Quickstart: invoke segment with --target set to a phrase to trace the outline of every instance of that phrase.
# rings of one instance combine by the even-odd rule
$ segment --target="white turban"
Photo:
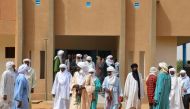
[[[114,72],[115,70],[115,68],[111,66],[110,65],[107,69],[107,71]]]
[[[26,64],[21,64],[23,65],[19,66],[18,71],[18,73],[20,73],[24,74],[28,72],[29,68]]]
[[[155,67],[151,67],[150,69],[150,73],[154,73],[158,72],[157,68]]]
[[[91,72],[95,73],[95,69],[91,68],[87,71],[90,72]]]
[[[59,50],[57,53],[58,56],[62,56],[64,53],[64,51],[63,50]]]
[[[80,54],[76,54],[76,57],[80,57],[81,59],[82,55]]]
[[[6,68],[7,70],[11,70],[13,65],[11,61],[8,61],[6,64]]]
[[[180,73],[181,74],[186,74],[186,71],[185,70],[181,70]]]
[[[170,67],[169,72],[173,72],[171,71],[176,72],[175,68],[171,68]]]
[[[107,58],[108,59],[114,58],[113,57],[112,55],[108,55]]]
[[[23,60],[23,64],[25,62],[31,62],[31,60],[27,58]]]
[[[168,66],[165,62],[161,62],[160,64],[159,62],[159,66],[161,69],[161,71],[166,72],[168,71]]]
[[[92,57],[91,56],[87,56],[86,59],[87,60],[92,61]]]
[[[67,66],[64,64],[60,64],[59,68],[65,68],[66,70]]]

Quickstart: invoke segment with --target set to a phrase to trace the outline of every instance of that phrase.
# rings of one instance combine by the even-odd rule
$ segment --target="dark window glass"
[[[5,47],[5,58],[15,58],[15,47]]]

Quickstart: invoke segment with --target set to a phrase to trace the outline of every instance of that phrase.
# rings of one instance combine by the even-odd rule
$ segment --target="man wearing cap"
[[[112,55],[108,55],[106,58],[106,60],[103,67],[103,72],[104,78],[108,75],[107,72],[107,68],[110,66],[115,67],[113,59],[113,56]]]
[[[86,59],[86,63],[87,63],[89,68],[95,69],[95,64],[92,60],[92,57],[91,56],[87,56]]]
[[[134,63],[134,64],[131,65],[132,72],[129,73],[126,79],[124,91],[124,96],[125,96],[127,100],[126,109],[132,109],[130,108],[140,109],[141,107],[141,100],[144,96],[144,89],[143,82],[142,78],[141,73],[138,72],[138,65]]]
[[[57,53],[57,57],[56,55],[54,59],[53,70],[53,80],[55,77],[56,73],[60,71],[59,67],[61,63],[62,64],[63,64],[63,60],[64,52],[63,50],[59,50]]]
[[[155,102],[154,105],[154,109],[169,109],[169,98],[171,87],[171,78],[169,74],[168,73],[168,67],[166,63],[164,62],[160,63],[159,64],[159,72],[157,80],[156,88],[155,92],[154,101]]]
[[[105,109],[118,109],[119,107],[119,102],[118,98],[123,96],[120,83],[119,78],[114,75],[113,76],[113,72],[115,72],[115,71],[114,67],[111,66],[107,68],[108,75],[104,80],[102,86],[102,87],[105,91]]]
[[[184,109],[182,100],[182,96],[180,92],[181,92],[181,86],[179,86],[178,77],[176,76],[176,72],[175,68],[170,68],[169,71],[169,73],[171,77],[171,89],[169,98],[170,102],[170,109]]]
[[[14,102],[13,98],[14,92],[14,87],[16,76],[16,72],[15,74],[14,69],[13,67],[14,63],[10,61],[6,63],[6,70],[3,72],[1,80],[1,95],[2,99],[1,97],[1,102],[4,104],[3,109],[11,109],[12,105],[13,107],[13,100]]]
[[[31,60],[26,58],[26,59],[23,60],[23,63],[27,65],[29,69],[27,73],[25,73],[25,76],[28,81],[29,85],[28,83],[29,87],[29,93],[30,91],[29,96],[30,109],[32,109],[31,97],[31,93],[34,93],[34,89],[36,85],[36,75],[35,71],[31,66]]]
[[[154,94],[156,86],[157,77],[157,73],[158,71],[156,67],[151,67],[150,70],[150,72],[146,80],[147,89],[147,93],[149,102],[149,109],[153,109],[154,101]]]
[[[71,76],[70,72],[67,71],[67,66],[65,64],[61,64],[59,68],[60,68],[60,69],[59,73],[58,71],[55,77],[55,79],[52,90],[52,95],[55,99],[54,100],[54,104],[53,109],[69,109],[70,92],[70,85],[72,77],[72,74]]]
[[[28,95],[29,91],[29,87],[28,82],[25,76],[25,75],[28,71],[29,69],[27,65],[25,64],[21,65],[18,69],[18,71],[19,75],[18,75],[15,83],[14,94],[14,104],[12,109],[29,109]]]
[[[86,76],[87,75],[86,71],[88,67],[85,62],[78,62],[77,66],[77,70],[74,74],[73,79],[72,77],[71,88],[72,94],[70,106],[70,109],[88,109],[88,107],[89,105],[87,100],[88,98],[85,86]]]
[[[190,95],[190,79],[187,75],[185,70],[181,70],[180,73],[182,87],[183,99],[184,108],[187,109],[189,109]]]

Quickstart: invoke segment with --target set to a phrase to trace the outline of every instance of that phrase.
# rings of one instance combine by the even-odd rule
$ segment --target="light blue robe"
[[[14,104],[12,109],[29,109],[28,95],[29,87],[28,82],[25,77],[24,74],[19,74],[17,77],[15,84],[14,95]],[[16,107],[18,106],[18,101],[22,101],[22,107],[20,108]]]
[[[157,105],[154,106],[154,109],[169,109],[169,98],[171,87],[171,79],[170,75],[162,72],[160,72],[158,76],[157,83],[156,82],[156,87],[154,99]]]
[[[102,88],[105,89],[105,88],[110,89],[110,87],[113,87],[112,94],[112,102],[110,108],[111,109],[118,109],[119,108],[119,104],[118,100],[119,96],[123,96],[121,88],[120,81],[118,77],[114,76],[116,79],[113,85],[109,83],[109,77],[107,76],[104,80],[103,85],[102,83]],[[106,109],[107,105],[107,99],[106,98],[109,96],[106,92],[105,94],[105,107],[104,108]]]

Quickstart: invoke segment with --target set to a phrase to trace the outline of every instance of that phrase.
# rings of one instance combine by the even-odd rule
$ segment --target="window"
[[[40,79],[45,79],[45,51],[40,51]]]
[[[5,58],[15,58],[15,47],[5,47]]]

